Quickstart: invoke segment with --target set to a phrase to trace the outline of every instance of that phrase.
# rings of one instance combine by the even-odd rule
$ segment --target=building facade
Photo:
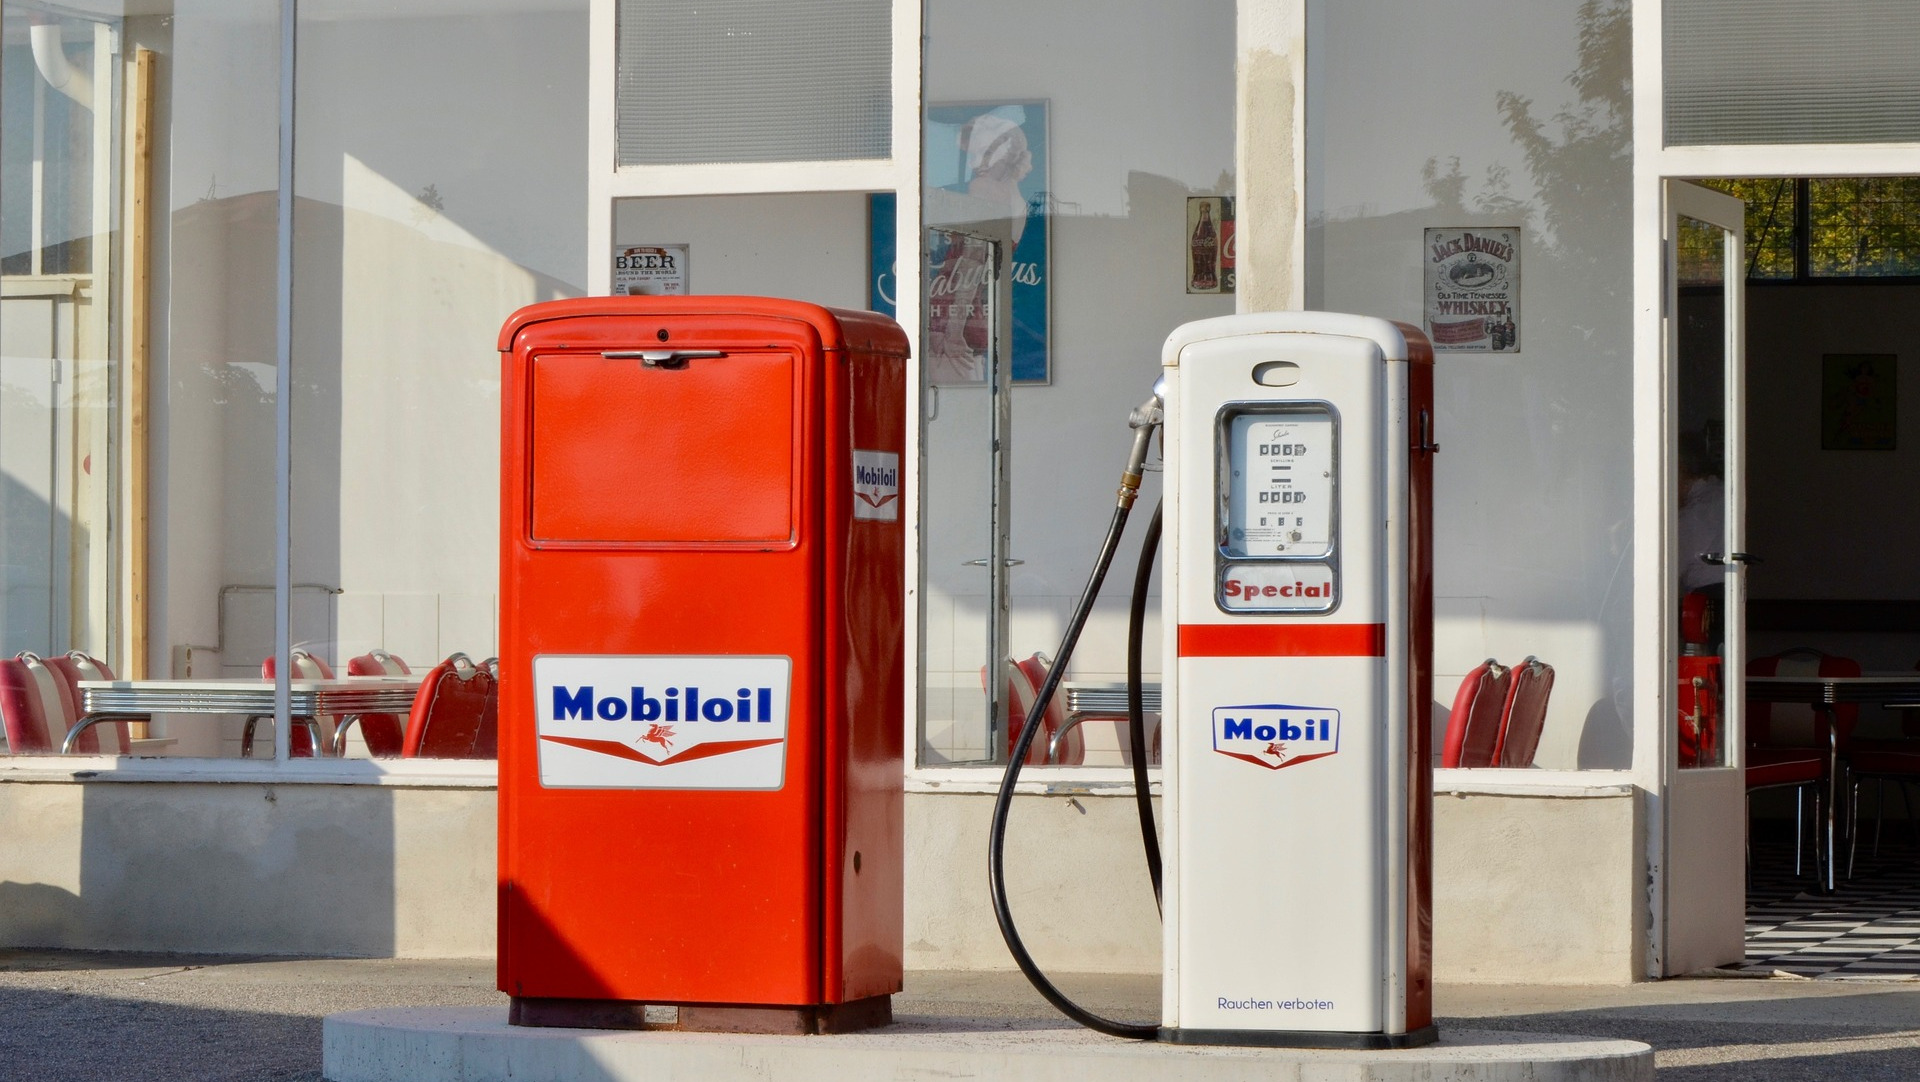
[[[1809,644],[1883,670],[1913,667],[1920,626],[1862,601],[1908,598],[1912,440],[1899,440],[1896,365],[1917,274],[1890,222],[1920,166],[1920,93],[1897,46],[1917,16],[1882,0],[1821,8],[1720,0],[1205,0],[1190,4],[881,0],[681,5],[652,0],[156,0],[8,6],[0,61],[0,653],[86,651],[134,678],[245,676],[299,648],[338,666],[377,648],[421,663],[495,651],[499,392],[495,330],[524,303],[627,291],[766,294],[892,313],[917,342],[905,500],[919,512],[909,559],[909,966],[1006,967],[983,887],[986,819],[1023,660],[1053,650],[1103,529],[1131,408],[1147,395],[1169,330],[1205,316],[1304,306],[1423,324],[1437,344],[1436,727],[1459,680],[1484,659],[1550,661],[1557,679],[1533,767],[1438,772],[1436,958],[1443,979],[1620,981],[1689,972],[1741,957],[1747,822],[1740,681],[1722,679],[1717,750],[1683,740],[1683,595],[1705,588],[1720,619],[1716,655],[1741,660]],[[158,718],[126,758],[13,755],[0,765],[0,815],[21,825],[0,858],[1,942],[34,946],[434,955],[491,950],[492,764],[481,760],[305,759],[275,725],[276,754],[241,759],[242,719]],[[1011,861],[1024,922],[1061,969],[1154,970],[1160,941],[1135,837],[1119,726],[1097,713],[1024,781]],[[1068,676],[1090,693],[1124,676],[1126,576],[1114,575]]]

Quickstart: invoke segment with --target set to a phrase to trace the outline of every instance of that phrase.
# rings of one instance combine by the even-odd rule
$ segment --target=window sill
[[[1125,767],[1024,767],[1015,793],[1026,795],[1075,795],[1132,796],[1134,789],[1131,769]],[[906,779],[906,793],[997,794],[1004,775],[1004,766],[920,768],[909,770]],[[1160,767],[1149,767],[1149,792],[1155,795],[1160,793]]]
[[[1474,769],[1453,769],[1437,768],[1434,772],[1435,795],[1480,795],[1579,798],[1603,798],[1630,795],[1635,788],[1631,771],[1607,770]]]
[[[497,764],[492,761],[435,760],[301,759],[280,763],[270,760],[204,759],[161,757],[65,756],[27,756],[0,759],[0,783],[102,783],[291,784],[376,786],[403,788],[432,788],[491,789],[497,787]]]

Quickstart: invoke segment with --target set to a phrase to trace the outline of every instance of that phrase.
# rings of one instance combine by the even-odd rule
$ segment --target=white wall
[[[868,220],[866,193],[806,193],[618,200],[614,208],[614,244],[689,244],[689,292],[700,294],[738,294],[783,297],[860,310],[867,306]],[[596,252],[594,258],[609,258],[611,253]]]
[[[1511,665],[1530,653],[1556,666],[1557,681],[1536,762],[1547,767],[1625,767],[1630,762],[1631,603],[1630,187],[1625,2],[1597,3],[1583,22],[1580,0],[1514,7],[1485,0],[1442,0],[1414,6],[1391,0],[1346,0],[1309,5],[1308,306],[1421,322],[1424,228],[1522,225],[1521,352],[1513,355],[1442,353],[1436,365],[1436,698],[1449,703],[1461,674],[1489,655]]]
[[[495,793],[489,788],[402,788],[373,785],[0,782],[0,814],[20,829],[0,854],[0,943],[8,947],[389,957],[486,957],[493,953],[495,934]]]

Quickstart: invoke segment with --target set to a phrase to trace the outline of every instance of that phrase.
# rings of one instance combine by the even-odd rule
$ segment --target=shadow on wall
[[[1519,153],[1524,179],[1498,162],[1472,178],[1457,159],[1428,158],[1421,173],[1428,206],[1400,213],[1321,220],[1330,295],[1395,299],[1390,316],[1420,320],[1421,258],[1408,258],[1427,226],[1523,226],[1525,324],[1521,354],[1441,355],[1436,373],[1444,452],[1436,462],[1437,589],[1442,617],[1483,629],[1480,643],[1458,647],[1476,661],[1490,652],[1509,663],[1530,652],[1555,665],[1562,674],[1541,752],[1542,766],[1624,768],[1631,763],[1632,630],[1631,281],[1630,7],[1621,0],[1586,0],[1574,15],[1578,60],[1566,79],[1574,100],[1546,108],[1512,90],[1488,90],[1492,110]]]
[[[0,926],[9,945],[92,949],[382,957],[396,954],[399,898],[393,789],[375,786],[151,784],[98,782],[73,785],[14,785],[5,787],[9,818],[58,823],[79,802],[79,837],[53,833],[7,862],[26,862],[37,852],[48,865],[38,878],[56,880],[75,863],[61,848],[77,845],[77,893],[51,885],[15,886],[34,907],[18,924],[12,906],[0,907]]]
[[[51,884],[36,882],[28,883],[7,881],[0,883],[0,935],[9,946],[52,946],[82,941],[79,896],[72,891]]]

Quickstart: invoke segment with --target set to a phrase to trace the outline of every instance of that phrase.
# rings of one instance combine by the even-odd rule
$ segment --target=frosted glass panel
[[[1665,123],[1667,145],[1903,142],[1920,140],[1920,65],[1914,62],[1914,42],[1920,35],[1920,6],[1909,0],[1870,0],[1809,4],[1801,0],[1667,0],[1665,28]]]
[[[618,11],[618,163],[622,166],[653,164],[864,159],[890,156],[891,0],[706,0],[696,5],[677,0],[620,0]]]

